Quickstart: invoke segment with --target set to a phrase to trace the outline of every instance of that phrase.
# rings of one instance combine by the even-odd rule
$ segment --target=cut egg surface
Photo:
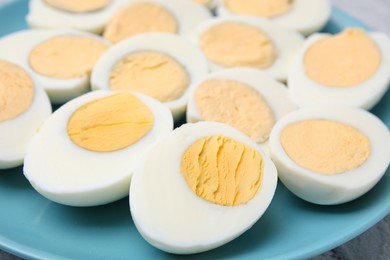
[[[25,176],[36,190],[48,199],[62,204],[74,206],[91,206],[105,204],[119,199],[128,195],[130,182],[134,166],[142,155],[152,144],[172,130],[173,126],[172,116],[169,110],[159,102],[149,97],[130,92],[115,92],[102,90],[88,93],[70,101],[55,111],[52,115],[41,127],[33,139],[29,147],[25,158],[24,171]]]
[[[257,0],[220,0],[217,10],[217,14],[223,17],[234,15],[239,15],[259,17],[267,19],[282,26],[299,32],[304,35],[309,35],[322,29],[329,19],[331,12],[331,3],[327,0]]]
[[[338,34],[334,35],[322,33],[314,34],[307,39],[303,47],[297,54],[292,64],[288,79],[288,84],[294,103],[300,107],[319,105],[345,105],[367,109],[371,109],[382,97],[386,92],[390,84],[390,40],[388,36],[382,33],[374,32],[367,32],[359,28],[348,28]]]
[[[130,90],[139,92],[143,94],[148,95],[164,103],[172,112],[175,120],[184,115],[187,103],[189,89],[194,82],[208,73],[208,62],[197,47],[179,36],[165,33],[149,33],[128,39],[117,44],[112,47],[99,59],[94,68],[91,77],[91,83],[92,89],[121,90]]]
[[[91,32],[98,34],[102,33],[106,25],[113,14],[123,2],[123,0],[85,0],[81,1],[73,0],[31,0],[29,3],[29,10],[26,19],[27,22],[31,28],[52,29],[74,29]]]
[[[155,247],[168,252],[182,254],[198,253],[218,247],[234,239],[250,228],[264,213],[272,200],[277,184],[277,172],[275,166],[268,156],[261,150],[257,144],[243,133],[228,125],[216,122],[199,122],[192,124],[185,124],[175,130],[160,141],[142,158],[135,171],[130,188],[130,208],[133,220],[138,230],[145,240]]]
[[[177,34],[185,37],[189,37],[196,26],[202,22],[212,17],[210,11],[204,6],[199,4],[192,0],[138,0],[126,2],[113,14],[104,31],[103,36],[112,43],[116,43],[123,40],[140,34],[152,32],[157,32]]]
[[[318,107],[303,108],[288,114],[278,121],[271,132],[269,143],[271,156],[278,169],[279,178],[292,193],[305,200],[317,204],[329,205],[347,202],[357,198],[369,191],[383,176],[390,162],[390,132],[384,123],[374,115],[362,109],[342,106],[316,106]]]
[[[289,29],[284,28],[262,18],[250,17],[231,16],[226,18],[218,18],[204,22],[197,27],[196,36],[195,41],[208,60],[212,71],[219,70],[224,68],[243,67],[252,67],[264,71],[279,81],[285,81],[288,73],[293,56],[303,43],[303,37],[298,33]]]
[[[50,102],[44,90],[28,70],[16,64],[0,59],[0,151],[0,169],[5,169],[15,167],[22,164],[25,156],[28,145],[36,132],[44,121],[49,117],[52,111]]]
[[[207,75],[201,80],[191,90],[187,110],[187,122],[210,121],[215,121],[225,123],[234,127],[246,134],[253,140],[266,148],[267,141],[272,128],[279,118],[294,110],[295,106],[290,98],[289,93],[285,85],[277,81],[265,73],[255,69],[249,68],[234,68],[217,71]]]

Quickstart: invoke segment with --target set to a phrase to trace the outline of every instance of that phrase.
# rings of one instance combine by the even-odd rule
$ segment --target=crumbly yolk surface
[[[79,146],[88,150],[99,152],[110,152],[126,148],[139,140],[149,132],[153,128],[154,116],[150,109],[139,99],[133,95],[125,93],[121,93],[98,99],[90,102],[80,107],[73,113],[68,122],[67,129],[68,135],[73,142]]]
[[[104,8],[110,4],[111,0],[57,0],[44,0],[44,2],[50,6],[51,6],[60,10],[76,13],[84,13],[96,11]]]
[[[306,120],[300,122],[294,123],[287,126],[281,133],[280,140],[283,148],[291,159],[301,166],[315,172],[323,174],[340,174],[356,168],[363,164],[370,154],[371,150],[370,142],[368,138],[356,129],[348,125],[339,122],[327,120]]]
[[[45,41],[34,48],[29,55],[29,63],[31,68],[36,72],[41,75],[54,78],[67,79],[79,78],[85,76],[89,76],[94,65],[101,55],[105,52],[108,47],[100,41],[86,37],[80,36],[58,36]]]
[[[352,87],[365,81],[372,77],[379,67],[382,59],[380,50],[376,44],[364,30],[350,28],[337,35],[324,38],[313,44],[307,51],[304,57],[304,68],[306,73],[310,79],[323,85],[331,87],[338,87],[343,88],[348,87]]]
[[[222,136],[211,136],[199,140],[190,146],[185,152],[182,157],[181,164],[181,171],[189,187],[200,197],[208,201],[219,205],[232,206],[244,204],[251,200],[256,194],[260,188],[263,172],[263,160],[260,154],[252,148],[231,138]]]
[[[176,33],[179,28],[175,16],[172,14],[164,7],[157,4],[145,2],[141,3],[133,3],[117,11],[113,16],[107,25],[103,36],[112,43],[116,43],[124,39],[140,34],[150,32],[157,32]]]
[[[149,51],[141,51],[139,52],[131,53],[116,64],[111,73],[110,78],[110,87],[114,90],[131,90],[139,92],[152,97],[162,102],[166,102],[174,100],[182,96],[189,86],[190,81],[190,77],[184,67],[170,56],[161,52]]]
[[[231,80],[215,79],[203,82],[195,91],[195,102],[203,120],[222,122],[230,125],[238,129],[248,135],[256,142],[263,142],[267,140],[272,128],[275,123],[275,119],[272,111],[265,100],[257,91],[241,82]]]
[[[288,12],[291,8],[293,4],[293,0],[224,0],[225,6],[233,13],[241,15],[250,15],[270,18],[284,14]]]
[[[259,29],[253,26],[235,22],[224,22],[213,26],[204,32],[202,34],[200,38],[200,46],[207,58],[214,63],[224,67],[235,67],[242,66],[253,67],[263,69],[270,67],[274,62],[277,56],[277,51],[271,39]]]
[[[15,118],[16,117],[21,114],[25,111],[31,106],[34,96],[34,84],[30,76],[26,73],[24,69],[15,64],[6,61],[0,60],[0,122]]]

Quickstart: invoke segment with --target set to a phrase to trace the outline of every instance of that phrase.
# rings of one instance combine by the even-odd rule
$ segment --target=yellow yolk
[[[345,31],[337,35],[325,38],[312,45],[307,51],[304,58],[304,67],[307,75],[314,81],[330,87],[351,87],[363,82],[373,76],[377,70],[381,62],[381,53],[378,47],[365,31],[358,29],[346,29]]]
[[[370,143],[367,137],[351,126],[338,122],[327,120],[306,120],[287,126],[282,132],[280,139],[283,148],[291,159],[301,166],[318,173],[327,174],[337,174],[349,171],[358,167],[364,163],[370,154]]]
[[[131,53],[120,61],[114,68],[110,76],[110,87],[114,90],[131,90],[139,92],[152,97],[162,102],[172,101],[182,96],[188,87],[190,80],[189,76],[184,67],[171,57],[163,53],[151,51],[141,51],[139,52]]]
[[[55,78],[67,79],[78,78],[89,75],[94,65],[100,56],[104,53],[107,48],[107,46],[101,42],[90,38],[79,36],[57,36],[40,44],[32,50],[29,56],[29,64],[34,71],[44,76]]]
[[[275,119],[272,111],[266,102],[258,92],[252,88],[240,82],[231,80],[222,80],[217,79],[213,80],[207,80],[198,87],[195,92],[195,103],[203,119],[207,121],[214,121],[226,123],[238,129],[248,135],[256,142],[263,142],[267,140],[272,128],[275,123]]]
[[[290,10],[293,4],[293,0],[224,0],[225,6],[233,13],[241,15],[249,15],[265,17],[271,18],[277,16],[284,14]]]
[[[263,171],[263,161],[261,155],[252,148],[246,145],[227,137],[219,136],[212,136],[199,140],[190,146],[185,152],[182,157],[181,166],[181,170],[189,187],[200,197],[215,204],[230,206],[244,204],[251,200],[256,194],[260,187]]]
[[[256,27],[235,22],[225,22],[214,26],[213,26],[203,33],[200,40],[200,45],[206,57],[211,61],[223,67],[234,67],[243,66],[259,68],[267,68],[271,66],[276,58],[277,54],[276,48],[270,38],[262,32]]]
[[[138,34],[150,32],[157,32],[176,33],[178,30],[178,26],[175,17],[167,10],[163,7],[157,4],[144,2],[145,3],[133,3],[121,9],[112,17],[105,30],[104,37],[113,43],[116,43],[126,38],[134,36]]]
[[[34,85],[32,80],[30,76],[20,67],[15,64],[0,60],[0,122],[14,118],[21,114],[25,111],[31,106],[34,96]]]
[[[125,148],[140,140],[144,136],[151,130],[154,120],[153,114],[147,106],[135,96],[130,94],[121,93],[102,98],[88,103],[82,106],[75,111],[68,122],[67,128],[68,134],[72,141],[79,146],[88,150],[99,152],[110,152]]]
[[[105,7],[110,4],[111,0],[58,0],[44,0],[45,3],[53,7],[64,11],[76,13],[83,13],[96,11]]]

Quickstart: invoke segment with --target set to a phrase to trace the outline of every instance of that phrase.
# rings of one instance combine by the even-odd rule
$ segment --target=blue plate
[[[154,248],[144,241],[136,230],[131,218],[127,198],[105,206],[82,208],[68,207],[51,202],[35,192],[22,174],[22,168],[0,171],[0,248],[25,258],[74,259],[104,259],[145,258],[176,259],[185,257],[165,253]],[[355,201],[337,206],[320,206],[307,203],[297,198],[280,183],[270,207],[262,218],[248,231],[237,239],[220,248],[201,254],[184,256],[189,259],[206,258],[274,259],[307,258],[320,254],[348,241],[366,230],[390,213],[390,175],[389,169],[382,180],[368,193]],[[0,35],[27,28],[24,19],[27,12],[27,1],[17,1],[0,8]],[[324,30],[333,33],[337,32],[348,26],[357,26],[367,28],[364,24],[350,17],[334,7],[330,21]],[[389,127],[390,121],[390,91],[373,110]]]

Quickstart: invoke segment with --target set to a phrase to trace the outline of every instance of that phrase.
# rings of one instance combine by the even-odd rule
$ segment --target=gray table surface
[[[325,260],[348,259],[390,259],[390,215],[389,215],[383,219],[383,220],[359,236],[350,241],[345,244],[323,254],[313,258],[313,260]],[[386,32],[390,37],[390,0],[332,0],[332,3],[336,6],[362,21],[377,31]],[[0,250],[0,260],[19,260],[20,258]],[[0,0],[0,4],[3,2],[10,1],[8,0]]]

